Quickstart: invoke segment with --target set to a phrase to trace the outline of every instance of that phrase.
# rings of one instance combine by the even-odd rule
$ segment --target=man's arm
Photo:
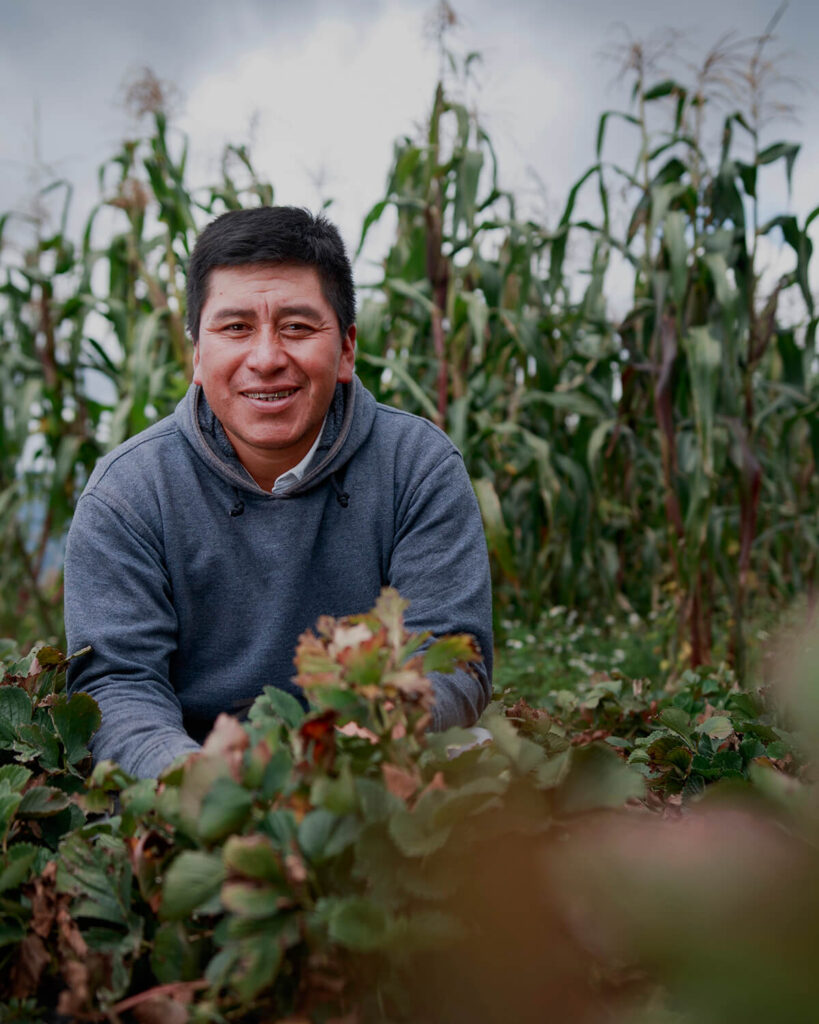
[[[459,452],[452,450],[426,472],[416,488],[403,499],[397,512],[396,536],[389,568],[389,583],[410,603],[406,617],[407,628],[414,631],[430,630],[435,636],[466,632],[476,637],[484,659],[467,670],[446,674],[432,674],[436,697],[432,727],[436,732],[456,725],[467,726],[475,722],[491,697],[492,641],[491,583],[485,537],[478,504]]]
[[[102,725],[90,744],[95,760],[113,759],[132,775],[144,777],[156,776],[179,755],[200,749],[184,730],[181,707],[169,679],[170,658],[176,647],[176,617],[171,599],[171,589],[160,545],[146,525],[126,506],[115,508],[92,492],[81,498],[69,533],[65,567],[65,621],[69,653],[90,644],[93,652],[69,663],[68,691],[89,693],[101,707]]]

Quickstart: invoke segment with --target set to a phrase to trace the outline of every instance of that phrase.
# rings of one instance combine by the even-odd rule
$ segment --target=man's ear
[[[192,357],[193,369],[193,383],[201,386],[201,380],[199,377],[199,347],[196,341],[193,344],[193,353]]]
[[[355,355],[356,327],[353,323],[342,338],[341,351],[337,380],[341,383],[348,383],[352,381],[355,367]]]

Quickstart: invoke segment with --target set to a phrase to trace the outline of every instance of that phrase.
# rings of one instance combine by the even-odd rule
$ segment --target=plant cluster
[[[697,68],[669,77],[636,42],[628,49],[625,74],[633,84],[630,106],[601,114],[594,163],[572,188],[556,224],[521,214],[516,198],[503,189],[492,140],[473,112],[468,92],[477,59],[445,60],[424,133],[398,139],[385,192],[363,221],[362,243],[377,220],[395,214],[396,231],[375,283],[366,287],[358,324],[358,372],[380,399],[435,420],[462,450],[482,511],[493,568],[499,635],[507,618],[532,624],[552,606],[619,608],[645,619],[671,601],[676,612],[662,653],[674,669],[709,662],[721,648],[743,676],[748,612],[803,592],[816,582],[817,430],[816,317],[810,285],[813,213],[803,219],[772,209],[775,172],[791,180],[800,147],[766,136],[763,74],[773,37],[767,31],[759,39],[714,49]],[[245,147],[226,148],[220,181],[197,190],[188,183],[187,140],[170,126],[158,83],[149,80],[139,96],[151,130],[125,145],[100,171],[101,199],[77,240],[67,230],[70,187],[59,182],[40,198],[43,204],[65,197],[54,228],[36,217],[32,242],[15,251],[19,219],[0,217],[0,383],[5,414],[0,430],[0,631],[60,638],[62,544],[78,495],[99,454],[171,410],[190,379],[184,332],[184,267],[196,229],[224,209],[273,201],[273,188],[257,176]],[[611,270],[625,268],[632,287],[624,317],[611,313]],[[633,139],[630,158],[609,158],[614,124]]]
[[[477,655],[471,638],[410,635],[403,628],[404,601],[387,589],[371,613],[340,620],[325,618],[302,637],[295,658],[297,679],[312,703],[307,714],[291,695],[271,687],[256,701],[245,724],[222,715],[201,750],[155,779],[130,779],[113,762],[98,763],[89,776],[87,744],[100,718],[89,696],[63,694],[64,658],[48,647],[8,665],[0,690],[4,726],[0,738],[0,822],[4,832],[0,865],[0,1019],[11,1022],[54,1019],[127,1021],[418,1020],[486,1019],[487,1007],[514,1005],[521,1020],[539,1019],[547,1002],[576,1019],[592,1019],[655,996],[660,975],[592,948],[546,863],[565,875],[564,850],[587,856],[584,830],[603,813],[658,820],[682,798],[694,810],[703,787],[718,779],[750,778],[761,795],[787,803],[786,787],[807,793],[792,752],[807,747],[781,728],[773,709],[738,691],[731,677],[692,673],[676,695],[658,699],[649,686],[612,678],[590,683],[584,693],[552,693],[549,708],[532,708],[509,694],[488,708],[481,731],[426,732],[433,693],[427,673],[467,666]]]

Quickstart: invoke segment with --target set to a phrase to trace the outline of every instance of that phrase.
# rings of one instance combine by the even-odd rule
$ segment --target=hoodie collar
[[[177,426],[205,464],[235,488],[271,497],[290,497],[310,489],[344,465],[368,436],[375,418],[376,402],[357,377],[349,384],[337,384],[314,458],[303,478],[290,488],[275,496],[259,487],[241,463],[221,423],[211,409],[200,386],[192,383],[174,414]]]

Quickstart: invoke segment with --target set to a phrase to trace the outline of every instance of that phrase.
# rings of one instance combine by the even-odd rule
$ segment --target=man
[[[291,679],[296,638],[322,614],[341,616],[371,609],[383,585],[393,585],[410,603],[405,622],[414,631],[471,632],[483,651],[484,663],[435,679],[434,729],[474,723],[489,697],[492,647],[488,561],[479,510],[460,456],[445,434],[426,420],[378,404],[354,374],[355,300],[350,264],[337,230],[325,219],[295,208],[277,207],[230,212],[213,222],[198,239],[188,267],[188,325],[193,342],[194,382],[174,413],[102,458],[80,499],[68,539],[65,574],[66,624],[69,651],[91,644],[94,651],[69,665],[69,690],[91,693],[102,709],[102,725],[91,746],[96,759],[112,758],[136,776],[154,776],[180,755],[197,750],[219,712],[241,709],[270,684],[304,697]]]

